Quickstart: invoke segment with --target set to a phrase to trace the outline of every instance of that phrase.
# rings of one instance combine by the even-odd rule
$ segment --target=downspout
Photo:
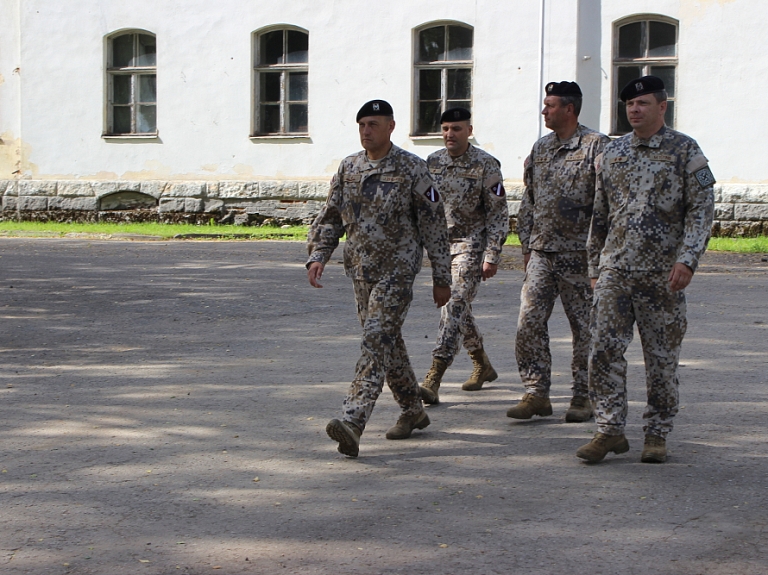
[[[538,97],[535,109],[538,111],[543,100],[544,88],[544,47],[545,25],[545,6],[546,0],[540,0],[540,33],[539,44],[540,48],[539,59],[539,66]],[[542,138],[543,126],[543,117],[538,113],[538,138]]]

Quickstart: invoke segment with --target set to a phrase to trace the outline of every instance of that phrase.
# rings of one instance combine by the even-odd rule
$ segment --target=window
[[[619,97],[620,91],[631,80],[646,75],[655,75],[663,80],[669,97],[665,121],[668,126],[675,127],[675,98],[677,58],[677,40],[678,29],[677,22],[663,17],[646,16],[641,19],[634,18],[631,22],[617,24],[614,41],[614,104],[613,134],[628,134],[632,129],[626,117],[625,106]]]
[[[414,90],[415,98],[413,135],[434,135],[440,133],[440,117],[444,110],[457,106],[471,109],[473,28],[462,24],[449,24],[428,27],[417,31],[414,61]]]
[[[108,42],[107,77],[108,110],[107,117],[107,135],[157,135],[156,60],[156,37],[149,32],[130,32],[111,37]]]
[[[255,36],[254,79],[255,93],[254,128],[253,133],[258,136],[281,135],[308,135],[308,33],[302,30],[285,28],[260,33]]]

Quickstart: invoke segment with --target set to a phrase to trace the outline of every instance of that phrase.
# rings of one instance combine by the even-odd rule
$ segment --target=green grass
[[[154,236],[170,239],[177,235],[198,234],[209,234],[220,235],[234,239],[275,239],[291,241],[306,241],[307,226],[293,226],[289,228],[218,225],[162,224],[156,223],[104,224],[78,224],[0,221],[0,236],[21,236],[64,237],[68,234],[86,234],[98,236],[114,236],[118,234],[130,234]],[[768,235],[755,238],[711,238],[708,250],[744,253],[768,253]],[[510,234],[505,242],[506,246],[521,246],[517,234]]]
[[[172,238],[177,235],[196,234],[217,234],[235,238],[248,236],[253,239],[273,239],[305,241],[307,230],[306,226],[293,226],[289,228],[237,226],[231,225],[206,225],[139,223],[114,224],[110,223],[79,224],[4,221],[0,223],[0,236],[26,236],[63,237],[69,234],[88,234],[100,236],[113,236],[117,234],[132,234]]]

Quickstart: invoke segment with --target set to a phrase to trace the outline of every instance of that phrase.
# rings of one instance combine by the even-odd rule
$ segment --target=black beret
[[[449,122],[468,121],[471,117],[471,113],[467,109],[460,107],[456,107],[446,110],[442,115],[440,121],[442,123]]]
[[[373,100],[364,104],[357,113],[356,122],[359,122],[361,118],[371,116],[393,116],[394,114],[393,110],[390,104],[383,100]]]
[[[547,96],[569,96],[582,97],[582,93],[579,85],[575,82],[561,81],[563,82],[551,82],[546,85],[545,90]]]
[[[620,99],[624,102],[641,95],[649,94],[663,91],[665,88],[663,81],[658,77],[649,75],[630,81],[622,90],[620,94]]]

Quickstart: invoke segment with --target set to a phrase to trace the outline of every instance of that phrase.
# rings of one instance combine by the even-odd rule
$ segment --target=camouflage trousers
[[[643,416],[645,433],[665,437],[672,430],[674,417],[678,411],[678,365],[681,344],[687,328],[685,295],[683,291],[673,292],[668,287],[668,272],[634,272],[608,269],[601,271],[595,290],[592,324],[593,338],[590,353],[589,386],[599,432],[610,435],[624,434],[627,412],[626,378],[627,366],[624,354],[633,337],[633,326],[636,321],[642,345],[646,373],[647,405]]]
[[[574,397],[588,397],[588,357],[590,340],[589,321],[592,298],[592,292],[587,272],[587,256],[585,251],[553,252],[532,251],[522,289],[515,348],[519,372],[527,393],[541,397],[548,397],[551,384],[551,357],[548,324],[555,302],[559,296],[571,328],[572,336],[571,384]]]
[[[354,279],[354,290],[359,320],[363,328],[363,336],[361,344],[361,356],[356,365],[355,377],[343,402],[343,420],[354,424],[363,430],[370,417],[385,380],[405,415],[419,414],[423,409],[418,383],[412,368],[401,332],[412,298],[412,279],[388,278],[375,283]]]
[[[476,296],[482,277],[482,267],[484,255],[482,252],[456,254],[452,256],[451,268],[452,278],[451,297],[448,303],[441,308],[441,317],[439,325],[436,346],[433,352],[433,357],[443,359],[450,365],[462,344],[469,351],[474,351],[483,347],[483,339],[477,328],[472,312],[471,305]]]

